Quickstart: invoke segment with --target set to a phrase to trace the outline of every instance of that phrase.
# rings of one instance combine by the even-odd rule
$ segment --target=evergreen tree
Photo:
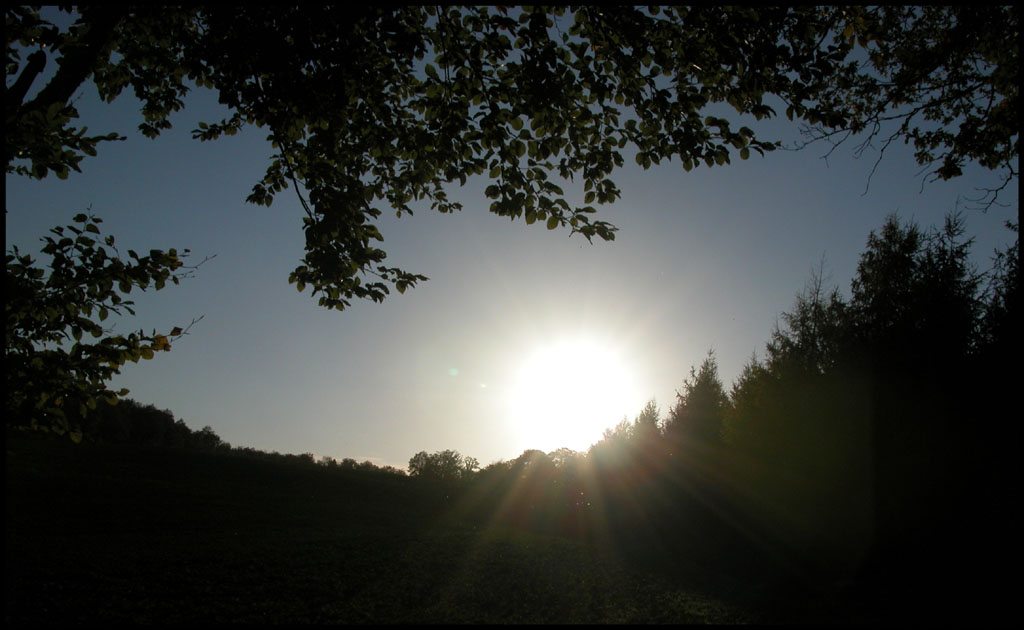
[[[993,270],[988,280],[982,325],[982,334],[985,346],[1004,349],[1008,357],[1019,358],[1020,342],[1020,327],[1021,315],[1020,311],[1019,238],[1015,238],[1013,243],[1004,250],[997,253],[993,262]],[[1007,227],[1017,234],[1019,224],[1008,222]]]
[[[803,375],[823,374],[836,365],[848,341],[848,308],[836,287],[829,289],[824,286],[823,264],[812,274],[803,291],[797,295],[793,308],[779,316],[785,327],[776,326],[767,348],[767,358],[769,369],[775,373],[788,372]]]
[[[680,453],[684,450],[699,452],[719,447],[723,439],[725,415],[730,404],[718,374],[717,360],[711,350],[698,370],[691,367],[690,376],[684,381],[683,392],[677,392],[677,405],[671,410],[666,426],[665,433],[671,448]]]
[[[873,485],[874,542],[867,567],[867,581],[887,585],[912,580],[951,596],[959,589],[974,589],[979,582],[968,584],[963,579],[984,564],[972,547],[989,535],[979,530],[985,515],[1000,518],[979,499],[993,483],[985,469],[991,465],[987,443],[1011,437],[1003,431],[992,432],[989,420],[978,413],[991,408],[987,401],[995,394],[987,367],[978,363],[983,309],[980,292],[983,277],[968,260],[971,239],[964,238],[963,217],[951,214],[942,230],[926,231],[890,216],[880,231],[871,234],[852,283],[851,323],[856,352],[849,369],[866,383]]]
[[[768,368],[754,355],[743,367],[732,387],[729,396],[730,402],[725,421],[724,441],[730,446],[744,449],[748,449],[755,445],[763,443],[760,419],[764,416],[769,395],[768,388],[772,375]]]
[[[635,451],[642,457],[649,457],[654,455],[654,450],[660,442],[661,434],[661,425],[660,412],[654,399],[650,399],[633,423],[632,440]]]
[[[963,239],[965,230],[962,214],[948,216],[943,230],[926,233],[913,223],[903,224],[894,215],[889,217],[879,233],[871,232],[852,284],[851,310],[858,344],[869,349],[879,363],[893,366],[924,368],[935,365],[930,359],[936,350],[943,355],[943,363],[968,356],[976,344],[981,306],[979,293],[982,277],[971,265],[968,257],[972,239]]]

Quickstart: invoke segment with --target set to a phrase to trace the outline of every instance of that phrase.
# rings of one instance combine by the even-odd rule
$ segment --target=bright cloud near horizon
[[[120,131],[128,140],[104,145],[66,180],[6,176],[6,245],[37,252],[40,238],[88,208],[122,249],[189,248],[194,262],[217,255],[198,269],[195,277],[159,292],[132,293],[138,316],[117,321],[115,330],[169,329],[203,317],[169,352],[124,368],[112,385],[131,389],[130,398],[171,411],[195,430],[208,425],[234,446],[371,461],[404,468],[415,452],[454,449],[485,464],[532,449],[586,448],[624,417],[633,418],[652,397],[666,416],[685,377],[713,348],[727,389],[754,352],[761,356],[773,327],[823,259],[828,281],[846,293],[869,232],[880,227],[890,212],[930,227],[983,187],[995,185],[997,175],[974,167],[958,180],[925,184],[909,149],[893,146],[872,176],[875,153],[856,159],[845,145],[823,161],[824,146],[772,153],[721,167],[686,172],[674,161],[643,171],[630,160],[613,177],[624,192],[620,201],[598,212],[620,229],[614,242],[588,244],[584,238],[488,214],[482,177],[450,191],[466,208],[453,216],[434,213],[425,205],[401,220],[386,212],[380,226],[389,264],[427,275],[431,280],[379,304],[358,302],[345,312],[328,311],[286,281],[303,254],[302,209],[292,190],[280,192],[270,208],[245,204],[245,197],[264,172],[271,152],[264,130],[253,129],[206,144],[190,139],[197,121],[217,118],[223,111],[210,91],[196,91],[172,120],[174,128],[153,141],[138,135],[139,104],[127,93],[110,105],[100,103],[91,84],[75,103],[91,132]],[[976,263],[985,270],[994,250],[1013,240],[1003,223],[1018,216],[1016,187],[1002,192],[1003,207],[965,211]],[[784,119],[754,127],[761,133],[792,140],[798,128]],[[582,187],[566,182],[569,203],[582,201]]]

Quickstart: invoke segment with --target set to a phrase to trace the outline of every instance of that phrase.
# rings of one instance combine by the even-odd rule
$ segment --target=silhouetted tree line
[[[1017,242],[1000,254],[990,272],[980,273],[968,261],[972,240],[965,238],[962,216],[951,215],[942,229],[925,230],[892,217],[869,238],[846,300],[816,273],[772,334],[763,362],[752,358],[733,387],[730,404],[721,415],[729,481],[759,499],[759,521],[772,523],[771,530],[806,562],[855,567],[871,582],[945,581],[950,584],[995,578],[993,558],[1008,554],[1020,568],[1016,529],[1019,525],[1019,286]]]
[[[405,471],[389,465],[378,466],[368,459],[360,462],[352,458],[344,458],[340,461],[330,457],[323,457],[316,461],[318,465],[331,469],[354,471],[373,472],[380,472],[402,476],[407,475]]]
[[[609,544],[634,558],[642,556],[668,566],[694,562],[725,573],[761,575],[767,570],[809,583],[851,582],[861,588],[898,588],[904,604],[918,591],[930,598],[984,596],[1018,602],[1020,555],[1019,255],[1017,242],[995,256],[991,270],[980,272],[968,261],[972,239],[965,238],[962,215],[950,215],[941,229],[926,230],[892,216],[869,239],[846,297],[817,271],[780,319],[761,357],[753,356],[728,392],[722,385],[713,351],[689,374],[664,420],[652,400],[632,422],[624,419],[585,453],[527,451],[514,460],[495,462],[472,475],[472,487],[461,496],[464,509],[492,522],[563,533]],[[440,478],[465,477],[453,464]],[[410,462],[411,474],[426,474],[427,467]]]
[[[88,442],[110,444],[126,444],[142,446],[174,448],[208,452],[226,452],[231,450],[231,445],[223,441],[209,425],[194,431],[181,419],[176,419],[170,410],[161,410],[151,404],[144,404],[126,397],[113,404],[100,403],[89,414],[83,415],[70,411],[71,420],[82,428],[83,440]]]
[[[84,441],[93,443],[130,445],[184,450],[264,460],[293,466],[316,467],[331,470],[368,472],[405,475],[405,471],[388,465],[379,466],[368,460],[359,462],[351,458],[337,460],[331,457],[317,457],[311,453],[294,454],[265,451],[251,447],[235,447],[220,438],[211,426],[205,426],[199,430],[190,429],[182,419],[176,419],[170,410],[161,410],[151,404],[144,404],[126,397],[113,405],[100,404],[86,416],[75,415],[72,419],[82,427]]]

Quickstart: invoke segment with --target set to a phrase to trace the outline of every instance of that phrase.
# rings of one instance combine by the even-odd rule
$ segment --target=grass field
[[[709,593],[691,580],[686,584],[633,566],[601,549],[558,537],[485,525],[448,508],[453,500],[441,486],[428,486],[400,476],[284,465],[251,459],[141,448],[8,440],[6,458],[5,623],[109,622],[156,623],[239,622],[306,623],[738,623],[764,620],[764,613]]]

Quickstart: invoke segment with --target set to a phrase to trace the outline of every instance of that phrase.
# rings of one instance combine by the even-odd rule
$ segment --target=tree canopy
[[[612,178],[628,149],[643,168],[675,158],[687,171],[701,164],[716,166],[779,146],[738,122],[774,116],[779,103],[815,137],[838,141],[861,132],[914,143],[918,161],[942,179],[958,176],[967,160],[1005,173],[1004,185],[1016,176],[1018,91],[1017,8],[996,6],[843,8],[659,7],[351,7],[138,7],[102,5],[79,8],[71,27],[63,31],[26,6],[7,9],[7,171],[41,178],[52,172],[62,178],[117,133],[93,136],[75,126],[74,94],[90,80],[106,102],[130,87],[142,103],[141,133],[153,137],[171,126],[169,119],[193,87],[214,89],[232,114],[223,120],[199,123],[193,137],[209,141],[252,124],[267,131],[273,154],[247,201],[269,206],[282,189],[293,186],[305,210],[306,257],[289,277],[301,292],[308,285],[324,307],[343,309],[356,298],[384,299],[392,285],[400,293],[425,277],[386,265],[376,221],[386,209],[403,215],[419,201],[442,213],[462,208],[446,195],[446,187],[480,174],[492,181],[485,189],[492,213],[604,239],[614,239],[615,227],[597,218],[594,205],[617,201],[621,193]],[[583,183],[584,205],[572,206],[552,175]],[[47,50],[59,55],[54,76],[30,99],[30,88],[47,63]],[[734,121],[708,114],[714,104],[730,104],[738,114]]]
[[[452,480],[465,478],[469,476],[479,468],[479,461],[472,457],[465,457],[456,451],[449,449],[429,454],[424,451],[417,453],[409,460],[408,471],[411,476],[431,479]]]

